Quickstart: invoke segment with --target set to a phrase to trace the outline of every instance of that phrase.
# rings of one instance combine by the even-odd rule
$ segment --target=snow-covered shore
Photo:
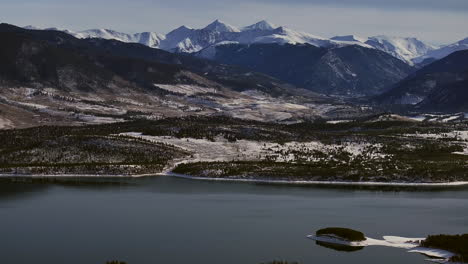
[[[343,245],[353,247],[381,246],[391,247],[405,249],[410,253],[418,253],[437,259],[427,259],[431,261],[435,261],[443,263],[447,262],[449,258],[450,258],[456,255],[451,252],[444,250],[431,248],[421,247],[419,242],[425,239],[423,238],[409,238],[394,236],[384,236],[383,240],[366,237],[366,240],[362,241],[356,242],[349,241],[337,238],[338,237],[309,235],[307,237],[313,240],[332,244]]]
[[[468,185],[468,182],[431,183],[414,183],[380,182],[351,182],[329,181],[299,181],[277,180],[249,179],[221,178],[215,178],[195,177],[193,176],[168,172],[158,173],[132,175],[104,174],[83,174],[79,175],[73,174],[0,174],[0,178],[129,178],[127,179],[146,177],[163,176],[174,177],[192,180],[226,182],[263,183],[285,185],[321,185],[344,186],[358,186],[395,187],[452,187]]]
[[[133,175],[117,174],[66,174],[0,174],[0,178],[137,178],[141,177],[160,176],[160,174],[156,173],[153,173],[149,174],[137,174]]]
[[[258,179],[225,178],[217,178],[199,177],[182,174],[172,173],[167,173],[168,176],[172,176],[182,178],[194,180],[214,181],[227,182],[237,182],[260,183],[280,184],[289,185],[334,185],[341,186],[339,185],[362,186],[377,186],[412,187],[410,186],[419,187],[440,187],[461,186],[468,185],[468,181],[449,182],[443,183],[415,183],[393,182],[353,182],[331,181],[319,181],[287,180]]]
[[[229,178],[217,178],[197,177],[188,175],[169,172],[164,172],[160,173],[140,174],[131,175],[117,174],[79,174],[81,175],[73,174],[0,174],[0,178],[130,178],[150,177],[159,176],[163,176],[180,178],[192,180],[208,181],[227,182],[262,183],[286,185],[323,185],[346,186],[355,186],[398,187],[447,187],[468,186],[468,182],[463,181],[440,183],[415,183],[393,182],[353,182],[331,181],[321,181],[283,180],[251,179]]]

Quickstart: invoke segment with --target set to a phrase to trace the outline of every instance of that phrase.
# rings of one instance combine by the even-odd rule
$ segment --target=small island
[[[365,241],[366,239],[365,235],[361,232],[352,229],[335,227],[330,227],[328,228],[321,229],[317,231],[316,232],[316,236],[319,237],[325,237],[336,238],[344,240],[350,242],[358,242]]]
[[[366,237],[362,232],[347,228],[331,227],[317,230],[315,235],[309,235],[308,238],[315,240],[318,245],[337,250],[350,252],[359,250],[367,246],[382,246],[399,248],[408,250],[411,253],[419,253],[427,256],[431,258],[430,260],[435,260],[439,263],[468,263],[468,234],[458,235],[431,235],[426,238],[409,238],[393,236],[384,236],[382,240]]]

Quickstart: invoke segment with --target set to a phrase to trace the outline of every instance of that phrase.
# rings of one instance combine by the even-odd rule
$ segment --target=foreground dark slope
[[[443,112],[464,111],[468,111],[468,106],[467,102],[468,98],[468,51],[458,51],[438,61],[433,62],[410,76],[396,85],[393,89],[375,98],[377,102],[391,105],[391,104],[414,105],[413,109],[425,111],[439,111]]]
[[[197,84],[204,85],[211,84],[208,80],[189,72],[180,66],[147,61],[123,57],[112,56],[105,54],[89,54],[81,52],[77,49],[70,49],[55,45],[36,37],[28,31],[19,30],[7,25],[0,25],[0,62],[0,79],[5,83],[20,85],[30,85],[42,87],[53,87],[68,91],[90,91],[107,90],[108,93],[116,87],[129,87],[136,90],[149,89],[154,88],[154,83],[171,84]]]
[[[404,78],[412,71],[412,67],[388,54],[378,50],[355,46],[349,46],[338,48],[319,48],[308,44],[298,45],[257,44],[251,45],[229,44],[231,45],[220,45],[212,48],[210,56],[216,61],[228,64],[237,65],[270,75],[289,83],[320,93],[326,94],[351,96],[374,95],[384,92],[388,87]],[[205,53],[201,52],[199,56],[209,56]]]

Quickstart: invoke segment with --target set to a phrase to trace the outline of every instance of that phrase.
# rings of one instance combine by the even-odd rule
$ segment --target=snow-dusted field
[[[178,138],[166,136],[152,136],[142,135],[141,133],[133,132],[118,134],[120,135],[129,136],[143,139],[155,142],[170,144],[194,154],[192,156],[177,162],[180,163],[207,161],[221,161],[244,160],[253,160],[265,157],[268,153],[265,149],[264,151],[265,146],[272,146],[275,144],[269,143],[243,140],[239,140],[235,142],[230,142],[223,138],[216,138],[216,141],[210,141],[205,139],[183,138]]]
[[[468,155],[468,131],[450,131],[452,132],[442,133],[424,133],[408,134],[402,135],[406,137],[411,137],[429,139],[437,140],[442,139],[447,139],[455,141],[464,146],[464,151],[460,152],[455,152],[452,154],[467,155]]]
[[[436,133],[438,134],[432,133],[424,133],[406,134],[403,136],[409,137],[413,137],[431,139],[451,139],[459,141],[468,141],[468,131],[450,131],[452,132],[442,133]]]
[[[217,90],[214,88],[197,86],[193,85],[173,85],[157,84],[153,84],[157,87],[165,90],[171,92],[186,95],[204,94],[209,93],[217,93]]]
[[[321,161],[308,154],[316,151],[327,154],[330,154],[337,151],[342,151],[348,153],[353,158],[360,156],[364,156],[369,159],[377,159],[384,158],[387,156],[379,152],[381,144],[372,144],[364,142],[360,143],[351,142],[340,145],[332,144],[327,145],[317,141],[307,142],[289,142],[281,145],[276,143],[258,141],[238,140],[234,142],[230,142],[220,136],[213,141],[205,139],[183,138],[178,138],[166,136],[149,136],[136,132],[118,134],[121,135],[145,139],[146,140],[174,145],[193,154],[192,156],[178,163],[200,162],[233,161],[260,160],[267,157],[275,159],[278,162],[294,162],[298,159],[310,161]],[[288,151],[300,151],[307,154],[304,156],[299,156],[291,154],[278,154],[290,152]]]
[[[2,117],[0,117],[0,129],[4,129],[11,128],[13,124],[10,120]]]

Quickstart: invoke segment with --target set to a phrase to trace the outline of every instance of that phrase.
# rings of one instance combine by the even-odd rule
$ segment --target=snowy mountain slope
[[[209,31],[213,31],[222,33],[225,32],[240,32],[240,30],[235,27],[225,23],[218,19],[216,20],[204,28],[204,30]]]
[[[77,38],[83,39],[90,38],[111,39],[120,41],[128,43],[139,43],[150,47],[157,48],[159,47],[161,41],[165,39],[165,36],[157,33],[151,32],[146,32],[131,34],[124,33],[109,29],[93,29],[81,31],[76,32],[64,29],[56,28],[46,28],[42,29],[34,26],[29,25],[22,28],[26,29],[31,30],[42,30],[61,31],[71,35]]]
[[[449,45],[443,46],[441,48],[432,50],[423,55],[416,58],[414,60],[415,63],[419,63],[427,59],[433,58],[436,59],[441,59],[457,51],[463,50],[467,50],[468,48],[468,38],[465,38],[465,39]]]
[[[369,38],[365,43],[375,48],[388,53],[395,57],[407,62],[412,65],[413,64],[412,59],[419,57],[427,53],[435,48],[434,46],[425,43],[415,38],[392,37],[388,36],[375,36]]]
[[[263,20],[261,21],[256,23],[252,25],[244,27],[242,30],[243,31],[255,31],[272,30],[278,27],[277,26],[265,20]]]
[[[200,29],[194,29],[183,26],[176,29],[167,34],[165,40],[162,41],[159,48],[173,52],[183,52],[188,53],[197,52],[207,47],[223,41],[231,41],[236,40],[237,36],[241,31],[238,29],[219,20],[216,20],[204,28]]]
[[[368,48],[374,48],[373,46],[366,44],[367,38],[360,37],[355,35],[348,35],[344,36],[336,36],[331,38],[331,40],[339,46],[341,47],[346,46],[352,45],[356,45]]]
[[[146,45],[150,47],[155,47],[155,48],[159,47],[161,41],[165,39],[165,36],[152,32],[147,32],[132,34],[123,33],[108,29],[93,29],[91,30],[87,30],[74,33],[70,33],[74,36],[78,38],[92,38],[113,39],[118,40],[123,42],[134,43],[138,43]]]
[[[264,33],[269,33],[262,36],[260,36],[252,40],[250,44],[257,43],[270,44],[274,43],[279,44],[305,44],[305,43],[313,45],[317,47],[327,47],[334,46],[334,42],[328,39],[317,36],[310,34],[293,30],[285,27],[281,27],[271,30],[265,30]]]
[[[364,43],[369,39],[361,37],[354,35],[347,35],[345,36],[336,36],[331,38],[331,40],[338,41],[353,42]]]

